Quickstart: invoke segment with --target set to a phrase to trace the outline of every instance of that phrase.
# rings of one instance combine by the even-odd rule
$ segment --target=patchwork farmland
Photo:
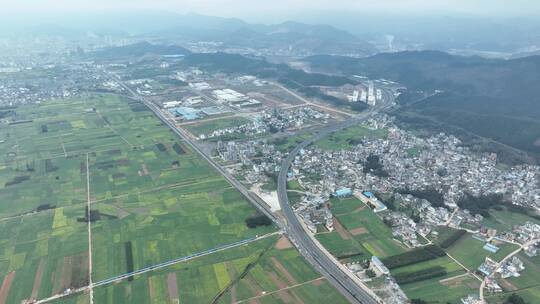
[[[358,260],[368,259],[375,255],[381,257],[385,257],[401,253],[407,250],[407,248],[393,239],[391,229],[368,207],[358,199],[354,197],[341,199],[335,198],[331,200],[331,210],[335,216],[334,219],[335,231],[331,232],[323,232],[316,235],[317,239],[334,255],[338,258],[346,262],[351,258]]]
[[[474,239],[469,233],[461,234],[448,248],[440,249],[439,244],[452,236],[457,230],[443,227],[439,231],[439,238],[430,245],[413,249],[406,247],[393,238],[391,230],[377,214],[370,208],[357,198],[353,196],[346,198],[331,198],[330,207],[334,217],[334,232],[320,231],[315,237],[337,258],[343,263],[362,262],[374,255],[380,257],[409,299],[436,303],[441,297],[445,299],[445,303],[461,303],[461,298],[478,292],[481,282],[475,273],[476,269],[489,254],[482,247],[484,243]],[[517,248],[506,244],[498,244],[501,248],[500,252],[490,257],[499,260]],[[380,277],[372,280],[368,283],[370,287],[376,290],[383,290],[388,284]]]
[[[291,303],[324,303],[330,301],[334,303],[348,303],[327,281],[312,270],[295,249],[287,247],[276,246],[278,236],[245,246],[239,247],[204,257],[185,264],[179,264],[159,271],[136,277],[133,282],[125,282],[95,289],[96,301],[102,303],[114,303],[127,299],[132,303],[208,303]]]
[[[114,95],[94,95],[88,98],[47,102],[39,105],[21,106],[16,109],[17,120],[25,122],[0,127],[0,219],[0,302],[19,303],[26,299],[38,300],[81,288],[81,292],[52,301],[52,303],[89,303],[90,296],[84,288],[89,282],[89,251],[92,258],[92,280],[96,282],[161,263],[276,231],[275,227],[265,226],[249,229],[245,223],[246,218],[257,214],[255,209],[213,169],[140,104]],[[346,301],[300,257],[295,249],[281,245],[276,247],[279,236],[272,236],[252,243],[132,277],[119,283],[96,287],[93,292],[96,303],[117,303],[116,299],[127,297],[133,303],[201,303],[216,298],[216,302],[249,301],[264,303],[297,299],[306,303],[321,303],[331,298],[339,302]],[[88,221],[91,228],[91,243],[88,239]]]

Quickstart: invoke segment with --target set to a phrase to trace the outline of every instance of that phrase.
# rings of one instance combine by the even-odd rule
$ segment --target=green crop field
[[[85,210],[83,205],[78,206],[62,207],[21,217],[0,221],[0,280],[4,280],[10,276],[13,280],[8,290],[7,303],[18,303],[30,297],[37,298],[43,298],[56,293],[62,292],[69,287],[86,285],[88,273],[88,248],[86,228],[86,223],[77,222],[77,218],[84,217]]]
[[[401,253],[407,250],[405,247],[396,242],[393,238],[391,229],[369,208],[365,208],[357,212],[353,212],[343,215],[337,216],[337,218],[344,227],[349,231],[360,228],[363,228],[365,231],[361,233],[356,233],[354,237],[371,255],[375,255],[379,257],[385,257]]]
[[[490,303],[497,304],[508,304],[507,299],[510,295],[515,294],[519,296],[528,304],[539,303],[540,299],[540,289],[537,285],[533,287],[531,287],[515,291],[508,292],[504,292],[500,294],[486,296],[486,300]]]
[[[441,278],[435,278],[418,282],[403,285],[402,288],[406,294],[411,299],[421,299],[430,303],[440,303],[441,299],[445,299],[442,303],[461,304],[461,298],[465,297],[472,294],[478,294],[478,289],[481,283],[477,279],[469,275],[465,275],[451,279],[447,279],[441,282]]]
[[[501,284],[505,291],[502,295],[496,295],[489,297],[490,303],[502,303],[504,299],[513,293],[520,295],[528,303],[540,303],[540,256],[530,257],[521,252],[516,256],[523,261],[525,269],[521,272],[519,277],[514,277],[503,280]]]
[[[243,125],[251,121],[247,119],[242,117],[233,117],[229,118],[225,118],[208,121],[203,121],[191,124],[186,125],[183,127],[196,136],[203,134],[208,134],[216,130],[238,126]]]
[[[469,234],[462,237],[448,249],[448,253],[471,271],[475,271],[482,263],[487,256],[497,261],[501,260],[507,255],[518,248],[519,246],[505,243],[495,245],[501,249],[498,252],[494,254],[482,248],[486,243],[476,239],[475,239]]]
[[[439,244],[445,240],[458,230],[455,229],[450,227],[444,226],[439,226],[434,229],[434,233],[435,232],[439,233],[436,235],[432,232],[426,237],[432,241],[437,244]]]
[[[303,196],[304,195],[300,193],[295,191],[288,191],[287,193],[290,205],[294,205],[298,203],[301,202]],[[271,190],[274,191],[275,191],[275,189]]]
[[[352,212],[360,208],[362,208],[366,206],[365,204],[361,202],[358,198],[351,196],[353,197],[343,198],[333,198],[330,200],[331,204],[331,210],[334,215],[338,215],[347,214]]]
[[[414,272],[437,266],[443,267],[446,270],[447,274],[445,277],[450,277],[458,275],[465,273],[465,270],[455,262],[448,257],[444,256],[433,260],[430,260],[410,265],[399,267],[391,270],[392,275]]]
[[[344,260],[351,259],[355,260],[364,259],[369,259],[373,254],[382,258],[407,251],[406,247],[393,240],[391,229],[368,207],[358,199],[353,197],[339,199],[337,198],[331,198],[331,210],[334,215],[335,229],[333,232],[318,233],[316,237],[323,246],[336,257]]]
[[[248,246],[242,246],[169,267],[162,270],[141,275],[134,278],[132,282],[124,281],[119,284],[113,284],[97,288],[95,292],[96,302],[103,303],[118,303],[127,299],[131,303],[213,303],[247,303],[256,298],[258,303],[285,303],[292,302],[317,303],[348,303],[326,280],[320,278],[293,248],[279,248],[276,244],[277,236],[252,243]]]
[[[368,254],[365,248],[362,247],[362,245],[352,238],[350,239],[343,239],[337,232],[333,231],[328,233],[320,233],[316,235],[317,240],[331,253],[338,258],[344,256],[352,255],[356,255],[360,256],[364,258],[369,258]]]
[[[426,270],[435,267],[442,267],[446,272],[446,274],[428,279],[400,285],[410,299],[420,299],[429,302],[443,299],[449,303],[460,303],[460,299],[470,294],[477,294],[481,282],[469,274],[457,263],[447,256],[439,258],[396,268],[391,270],[391,275],[404,275]]]
[[[96,281],[151,265],[275,231],[273,226],[248,229],[244,220],[257,213],[253,207],[215,171],[141,104],[112,95],[94,95],[87,98],[45,102],[39,105],[21,106],[16,109],[16,120],[24,122],[10,125],[2,122],[0,135],[0,282],[11,282],[7,294],[7,303],[18,303],[27,298],[42,299],[70,288],[85,286],[88,282],[88,237],[86,215],[88,173],[92,216],[92,241],[93,277]],[[226,251],[204,259],[213,262],[194,266],[179,265],[175,269],[182,299],[187,299],[187,303],[200,303],[200,299],[209,299],[233,280],[235,275],[261,252],[260,247],[251,244],[235,251],[238,256],[230,258]],[[294,249],[269,251],[288,273],[275,272],[279,280],[268,276],[272,264],[263,259],[250,272],[250,282],[240,280],[236,296],[252,297],[258,294],[250,288],[251,281],[276,291],[289,275],[300,284],[290,294],[311,303],[312,298],[323,299],[328,295],[339,297],[327,282],[308,282],[317,275],[302,259]],[[110,303],[137,303],[125,299],[139,299],[143,302],[165,302],[167,285],[162,278],[151,273],[140,276],[144,278],[96,290],[96,297]],[[84,303],[87,297],[80,295],[59,300],[55,303]],[[261,298],[260,302],[267,302],[280,296],[281,292]],[[293,283],[285,281],[288,287]]]
[[[493,228],[502,231],[511,230],[514,225],[521,225],[528,221],[533,223],[540,224],[540,220],[531,217],[521,213],[513,212],[505,210],[490,210],[491,217],[483,219],[483,224],[487,227]]]
[[[88,304],[90,303],[89,294],[85,293],[78,293],[80,294],[76,294],[72,295],[49,302],[49,303],[54,304]]]
[[[315,143],[316,146],[322,149],[329,150],[337,150],[350,148],[357,145],[364,138],[386,138],[388,131],[383,129],[373,130],[369,129],[364,126],[354,126],[338,132],[331,135],[320,140]]]
[[[231,189],[222,179],[211,179],[197,183],[189,183],[162,190],[139,194],[132,194],[98,203],[95,207],[100,213],[113,215],[118,218],[102,220],[93,224],[93,236],[94,270],[96,279],[104,279],[110,276],[127,272],[124,252],[125,242],[133,242],[133,261],[136,269],[216,247],[272,231],[273,227],[263,227],[249,230],[243,220],[253,214],[253,210],[235,190]]]
[[[305,190],[300,184],[298,180],[291,180],[287,182],[287,189],[290,190],[303,191]]]

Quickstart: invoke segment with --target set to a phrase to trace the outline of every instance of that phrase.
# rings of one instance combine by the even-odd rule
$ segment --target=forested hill
[[[267,25],[259,24],[251,24],[238,19],[234,19],[190,14],[177,17],[170,27],[154,32],[155,35],[182,41],[218,41],[226,48],[237,48],[261,50],[279,53],[288,52],[292,54],[351,54],[362,55],[375,54],[376,48],[368,42],[355,36],[348,32],[326,25],[307,24],[289,21],[278,24]]]
[[[418,51],[414,52],[384,53],[370,57],[358,59],[338,56],[313,56],[305,59],[313,68],[336,71],[348,74],[359,74],[368,76],[372,78],[385,78],[399,82],[410,88],[427,90],[431,89],[452,90],[460,90],[464,94],[486,95],[496,97],[530,96],[540,92],[540,56],[534,56],[510,60],[488,59],[477,57],[462,57],[436,51]]]
[[[382,54],[360,59],[334,56],[315,56],[304,59],[316,71],[339,72],[346,75],[365,75],[371,78],[383,78],[399,82],[407,86],[410,92],[421,91],[432,93],[437,89],[445,92],[407,106],[399,116],[405,122],[436,129],[440,131],[461,129],[525,151],[540,161],[540,56],[534,56],[509,60],[454,56],[442,52],[428,51]],[[414,101],[414,94],[408,94],[402,101]]]

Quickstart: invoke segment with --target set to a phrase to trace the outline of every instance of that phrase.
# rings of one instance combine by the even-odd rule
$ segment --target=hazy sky
[[[294,18],[295,15],[302,15],[314,13],[320,13],[328,10],[337,11],[350,11],[397,14],[421,14],[425,13],[454,14],[468,14],[488,16],[503,16],[540,15],[540,0],[535,0],[0,0],[0,13],[9,14],[26,12],[39,13],[54,13],[121,10],[162,10],[182,13],[193,12],[210,15],[244,18],[251,21],[276,19],[276,21]]]

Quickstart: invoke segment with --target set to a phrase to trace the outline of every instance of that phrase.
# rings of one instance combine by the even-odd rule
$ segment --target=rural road
[[[530,246],[539,242],[540,242],[540,239],[534,239],[524,244],[520,245],[520,247],[506,256],[498,263],[496,268],[495,268],[494,272],[500,268],[505,262],[520,252],[524,249]],[[486,278],[484,278],[479,289],[479,293],[480,299],[484,303],[485,303],[484,294],[484,290],[486,283]]]
[[[155,105],[137,94],[115,75],[115,80],[131,94],[133,99],[143,103],[164,123],[176,134],[183,139],[195,151],[199,154],[222,175],[256,207],[275,222],[280,228],[284,229],[287,235],[306,259],[318,271],[352,303],[372,304],[373,303],[383,303],[373,292],[320,245],[303,227],[289,204],[286,188],[286,179],[288,170],[299,151],[314,142],[332,133],[360,123],[382,110],[389,109],[389,105],[374,107],[358,115],[353,116],[345,121],[317,130],[311,138],[301,143],[289,153],[288,157],[283,160],[278,180],[278,196],[281,208],[285,217],[286,221],[273,214],[266,203],[249,191],[239,182],[202,150],[198,146],[189,136],[176,127],[175,121],[168,117]],[[352,115],[349,113],[343,112],[343,114]]]
[[[366,304],[383,302],[376,295],[351,272],[347,269],[319,244],[318,241],[307,232],[294,212],[289,202],[287,194],[287,175],[292,163],[300,151],[320,139],[324,138],[332,133],[358,124],[374,115],[382,108],[378,109],[373,108],[341,123],[321,129],[310,138],[301,143],[293,149],[283,161],[278,178],[278,196],[281,209],[287,221],[286,232],[290,238],[307,260],[319,271],[352,303],[361,303]]]
[[[115,75],[114,80],[118,81],[120,85],[130,93],[133,99],[143,103],[165,124],[178,136],[184,140],[190,147],[202,157],[217,171],[251,203],[260,211],[271,219],[281,228],[283,228],[283,222],[271,211],[269,206],[261,199],[250,191],[242,184],[237,180],[225,169],[214,161],[211,156],[204,152],[195,142],[191,136],[176,126],[175,122],[171,117],[167,117],[156,105],[135,93],[130,87],[126,85]]]

